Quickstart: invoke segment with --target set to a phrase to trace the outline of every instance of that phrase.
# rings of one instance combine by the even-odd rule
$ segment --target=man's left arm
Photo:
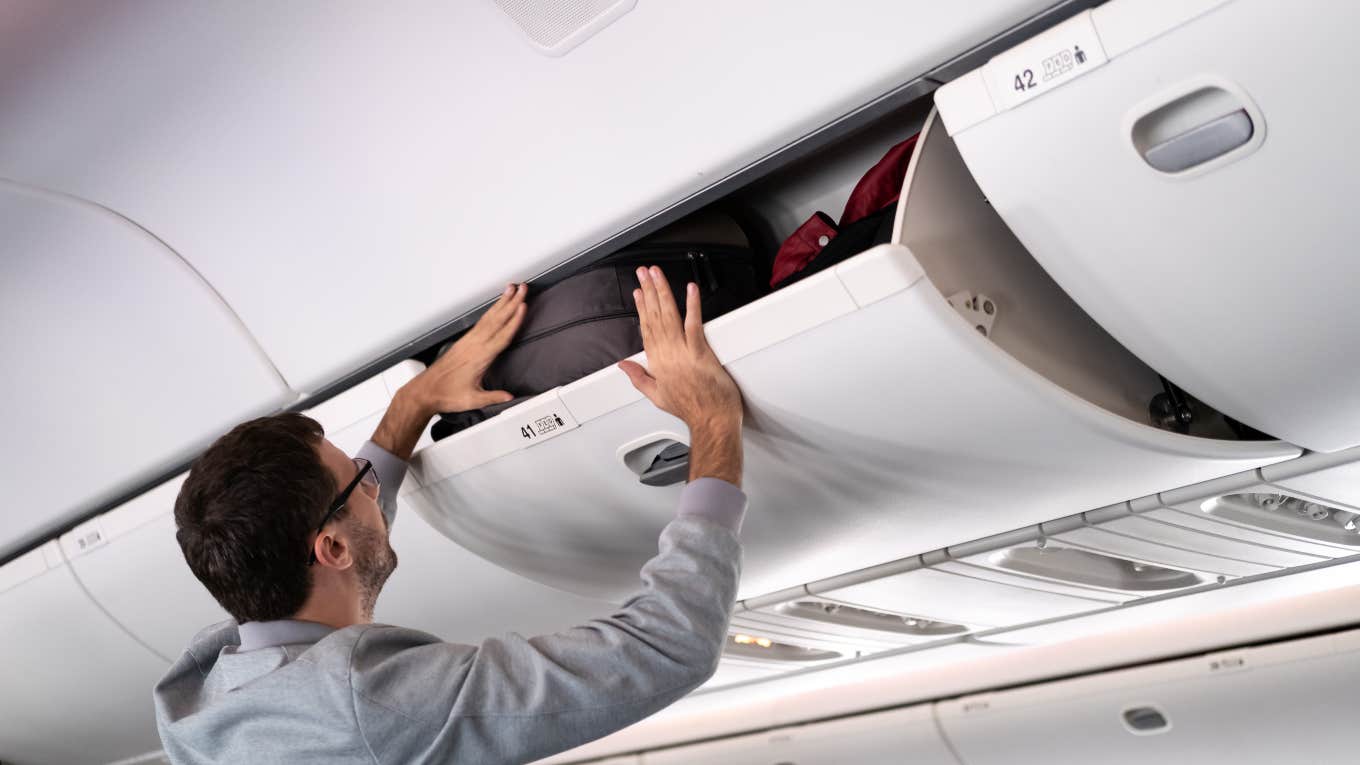
[[[513,395],[505,391],[485,391],[481,381],[489,366],[509,344],[523,322],[527,286],[511,284],[471,329],[427,369],[398,390],[371,439],[356,455],[372,462],[381,482],[380,506],[389,523],[394,520],[397,496],[414,449],[430,419],[440,412],[468,411],[511,400]]]

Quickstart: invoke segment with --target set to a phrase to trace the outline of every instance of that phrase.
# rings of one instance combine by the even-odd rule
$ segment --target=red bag
[[[919,133],[892,147],[858,182],[849,197],[839,223],[834,223],[825,213],[819,212],[813,215],[783,242],[774,260],[770,285],[776,287],[806,268],[842,229],[896,204],[900,197],[907,168],[918,138]]]

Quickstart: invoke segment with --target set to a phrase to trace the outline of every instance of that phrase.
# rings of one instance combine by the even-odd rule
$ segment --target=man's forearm
[[[434,414],[423,401],[408,388],[404,387],[397,392],[372,437],[373,442],[401,460],[409,460],[424,429]]]
[[[740,488],[743,468],[743,456],[740,418],[702,423],[691,426],[691,438],[689,462],[689,478],[691,482],[703,478],[718,478]]]

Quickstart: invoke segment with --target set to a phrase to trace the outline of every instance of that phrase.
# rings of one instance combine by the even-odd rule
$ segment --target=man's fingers
[[[684,329],[687,340],[692,347],[701,348],[707,343],[703,330],[703,321],[700,295],[697,285],[689,282],[686,289],[686,312],[684,322]]]
[[[678,337],[682,332],[681,321],[677,304],[664,273],[657,266],[652,266],[650,270],[657,304],[656,309],[657,317],[661,323],[662,329],[668,337]]]
[[[618,367],[627,375],[631,383],[650,400],[655,402],[656,380],[639,364],[630,360],[625,360],[618,363]]]
[[[498,353],[509,345],[520,328],[527,312],[527,305],[521,300],[515,303],[512,311],[507,318],[488,340],[488,344]]]
[[[643,300],[639,310],[643,320],[649,323],[652,334],[656,335],[659,329],[658,296],[649,269],[642,267],[637,270]]]
[[[634,289],[633,296],[639,319],[639,328],[645,349],[651,342],[651,325],[647,317],[644,303],[645,297],[641,289]]]
[[[478,390],[470,398],[470,410],[480,409],[492,405],[506,403],[514,399],[514,395],[506,391],[490,391]]]

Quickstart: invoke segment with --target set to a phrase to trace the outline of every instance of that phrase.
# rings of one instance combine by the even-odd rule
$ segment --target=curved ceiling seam
[[[207,280],[195,265],[167,242],[151,230],[119,211],[97,202],[76,195],[39,186],[5,177],[0,177],[0,183],[28,193],[94,209],[117,219],[153,241],[191,274],[212,296],[220,307],[248,340],[248,344],[285,390],[291,394],[289,401],[275,410],[281,411],[301,396],[289,383],[254,333],[238,313],[211,282]]]

